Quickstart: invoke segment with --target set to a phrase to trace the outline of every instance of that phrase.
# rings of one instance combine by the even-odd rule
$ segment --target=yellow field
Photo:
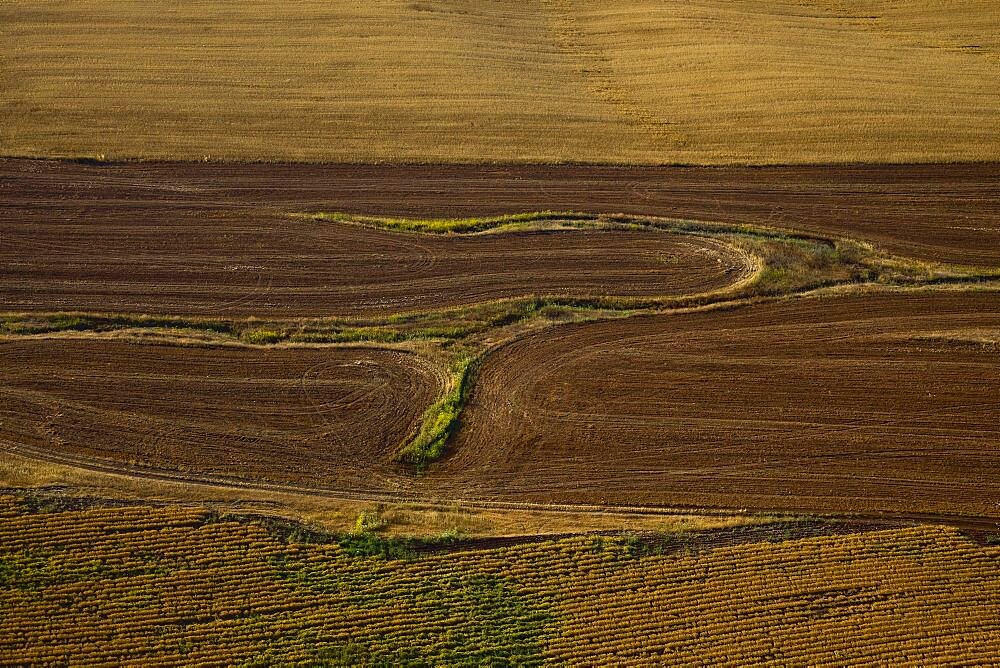
[[[43,498],[0,495],[0,664],[74,663],[147,665],[318,665],[554,665],[750,664],[971,663],[1000,653],[1000,550],[975,544],[952,528],[919,527],[843,535],[814,535],[829,529],[820,524],[782,525],[740,537],[732,531],[670,534],[652,538],[583,536],[531,544],[479,547],[440,543],[430,551],[370,535],[332,537],[302,532],[293,525],[264,526],[260,520],[221,517],[195,507],[87,507]]]
[[[475,3],[456,0],[384,1],[305,0],[293,3],[191,0],[143,3],[114,0],[69,0],[55,4],[8,0],[0,5],[0,153],[10,155],[104,155],[108,157],[326,160],[543,161],[758,163],[833,161],[1000,160],[1000,6],[993,0],[798,0],[693,0],[665,3],[653,0],[547,0],[512,3]]]
[[[623,509],[619,512],[582,507],[572,509],[536,506],[496,506],[446,502],[431,503],[417,501],[377,502],[311,495],[307,492],[237,489],[190,482],[139,478],[37,460],[5,451],[0,461],[0,488],[38,489],[65,488],[76,494],[107,499],[152,501],[205,506],[217,511],[263,512],[306,522],[330,532],[346,532],[354,529],[361,514],[377,518],[382,536],[432,536],[450,532],[476,538],[534,535],[547,535],[619,530],[667,532],[724,528],[788,520],[791,516],[756,514],[659,512]]]

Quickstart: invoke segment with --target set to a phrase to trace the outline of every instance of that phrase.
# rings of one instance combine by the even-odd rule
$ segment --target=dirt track
[[[869,240],[891,251],[926,259],[994,266],[1000,265],[1000,164],[952,165],[732,168],[545,166],[400,166],[155,163],[102,166],[31,160],[0,160],[0,224],[5,235],[17,223],[85,223],[97,225],[150,223],[180,225],[186,222],[208,228],[235,216],[241,225],[284,211],[341,211],[379,215],[466,216],[547,209],[653,214],[732,222],[767,224],[826,234],[852,236]]]
[[[450,457],[430,477],[451,494],[531,501],[778,508],[823,511],[963,512],[999,517],[1000,423],[1000,293],[938,293],[807,299],[728,310],[569,326],[519,340],[487,358]]]
[[[363,480],[368,490],[389,461],[425,407],[437,396],[441,382],[433,368],[412,355],[392,351],[354,348],[276,349],[204,348],[126,344],[107,341],[49,340],[0,343],[0,441],[49,453],[56,459],[66,456],[253,481],[294,482],[349,488]]]

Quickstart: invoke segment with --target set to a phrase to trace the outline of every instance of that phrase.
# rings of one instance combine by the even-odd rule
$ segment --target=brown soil
[[[127,173],[133,168],[113,168],[122,175],[112,179],[107,170],[93,169],[94,181],[21,176],[5,181],[0,197],[6,203],[0,216],[0,302],[7,311],[85,311],[215,316],[297,317],[302,316],[371,316],[535,295],[594,296],[644,296],[692,294],[722,287],[748,275],[748,259],[716,241],[660,233],[598,230],[539,231],[471,236],[437,236],[390,232],[341,223],[305,220],[274,211],[253,209],[254,196],[214,206],[212,194],[189,195],[183,185]],[[205,178],[215,168],[189,164],[188,172]],[[153,202],[165,189],[177,188],[163,201]],[[157,185],[135,185],[144,178],[157,181]],[[61,171],[50,163],[34,165]]]
[[[301,482],[349,489],[363,479],[368,490],[379,477],[380,464],[385,470],[425,407],[438,395],[442,381],[430,365],[411,354],[396,351],[341,347],[320,349],[180,347],[80,340],[38,340],[0,343],[0,441],[3,447],[58,461],[106,464],[109,469],[147,466],[199,476],[220,476],[258,482]],[[389,481],[376,483],[389,489]]]
[[[26,454],[113,470],[159,469],[150,475],[201,476],[349,491],[519,502],[705,506],[826,511],[1000,515],[995,467],[999,430],[1000,302],[995,294],[946,292],[805,299],[749,307],[559,327],[507,345],[488,357],[450,457],[422,478],[407,477],[391,463],[391,455],[441,389],[437,373],[406,353],[355,349],[187,348],[79,340],[0,343],[0,440]],[[702,290],[736,279],[727,250],[709,244],[707,253],[686,245],[703,241],[651,233],[561,232],[463,238],[410,235],[288,218],[290,210],[343,210],[369,214],[470,215],[541,209],[624,211],[776,225],[868,238],[894,251],[932,259],[999,265],[1000,165],[735,169],[675,168],[173,164],[88,165],[46,161],[0,160],[0,302],[5,310],[131,310],[225,316],[375,314],[542,291],[637,293]]]
[[[923,259],[993,266],[1000,265],[1000,164],[809,166],[753,168],[700,167],[340,165],[146,163],[99,166],[47,161],[1,160],[0,165],[0,225],[8,237],[19,224],[54,224],[112,226],[149,224],[223,229],[252,241],[268,214],[291,211],[342,211],[374,215],[469,216],[547,209],[662,215],[729,222],[765,224],[831,235],[845,235],[869,240],[890,251]],[[276,243],[273,237],[258,237],[262,243]],[[285,221],[286,231],[302,229]]]
[[[449,495],[531,501],[757,508],[821,511],[969,513],[999,517],[1000,483],[994,473],[1000,463],[1000,383],[1000,295],[984,293],[914,293],[802,299],[730,309],[567,326],[510,343],[486,359],[453,449],[454,455],[433,470],[428,482]]]

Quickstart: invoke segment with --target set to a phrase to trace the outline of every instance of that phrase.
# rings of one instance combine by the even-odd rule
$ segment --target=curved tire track
[[[214,478],[379,490],[384,483],[399,475],[390,459],[395,449],[411,431],[424,408],[434,400],[442,387],[439,371],[410,353],[366,348],[203,348],[123,343],[103,340],[47,340],[0,342],[0,441],[17,445],[18,451],[50,459],[96,463],[106,468],[171,471]]]
[[[798,299],[746,307],[565,326],[510,343],[485,359],[449,459],[439,464],[426,484],[441,494],[533,502],[779,508],[824,512],[897,512],[966,513],[1000,517],[1000,422],[1000,343],[1000,312],[1000,293],[927,292]],[[987,342],[969,344],[970,332]]]

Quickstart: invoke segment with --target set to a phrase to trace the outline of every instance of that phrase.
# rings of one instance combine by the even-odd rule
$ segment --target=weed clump
[[[448,440],[458,427],[459,417],[471,384],[471,370],[474,361],[470,358],[462,358],[453,365],[454,380],[452,389],[425,411],[420,430],[415,438],[401,450],[397,458],[401,462],[415,467],[419,471],[423,471],[432,462],[437,460],[444,454]]]
[[[506,225],[561,220],[594,220],[598,216],[591,214],[583,214],[572,212],[544,211],[525,213],[509,214],[486,217],[424,219],[379,217],[336,213],[318,213],[308,216],[314,220],[358,223],[398,231],[432,233],[432,234],[481,232]]]
[[[255,345],[268,345],[278,343],[286,338],[283,333],[276,330],[264,328],[255,328],[257,329],[244,330],[240,335],[241,339],[247,343]]]
[[[352,533],[357,535],[383,531],[389,524],[382,515],[381,508],[370,511],[362,511],[358,516]]]

